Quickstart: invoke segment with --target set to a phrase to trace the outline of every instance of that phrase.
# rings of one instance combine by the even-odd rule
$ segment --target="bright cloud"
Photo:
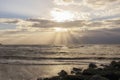
[[[100,1],[96,0],[86,0],[87,5],[89,5],[94,8],[98,8],[103,7],[101,8],[106,7],[112,4],[119,3],[119,0],[98,0]]]
[[[101,42],[101,43],[105,43],[105,41],[108,41],[109,43],[116,42],[116,43],[120,41],[119,37],[120,37],[119,33],[120,29],[120,0],[70,0],[34,0],[36,1],[30,0],[11,0],[13,1],[6,0],[2,0],[0,4],[0,24],[8,24],[6,25],[7,27],[6,28],[1,28],[0,33],[0,42],[6,43],[36,43],[42,43],[44,40],[44,43],[51,43],[55,42],[57,43],[61,42],[61,43],[65,41],[66,43],[69,42],[73,42],[82,43],[81,41],[88,43],[94,43],[95,40],[97,44],[98,43]],[[7,28],[12,24],[16,26],[16,28]],[[1,25],[1,26],[5,27],[3,26],[5,25]],[[38,38],[37,40],[34,38]],[[60,37],[63,36],[63,38]]]
[[[74,16],[75,17],[73,13],[69,11],[65,11],[60,9],[53,9],[55,10],[51,11],[51,16],[54,18],[52,19],[58,22],[70,21],[74,20]]]
[[[117,25],[120,25],[120,19],[109,20],[99,21],[92,21],[88,20],[90,21],[82,20],[71,21],[63,22],[56,22],[51,20],[39,19],[33,19],[19,20],[20,21],[16,20],[15,21],[16,21],[18,22],[14,22],[14,19],[13,20],[11,19],[4,19],[4,22],[3,19],[0,19],[0,22],[4,23],[11,24],[11,23],[16,25],[17,27],[17,29],[25,30],[36,31],[40,29],[41,29],[43,30],[48,28],[49,29],[56,27],[71,28],[86,28],[87,30],[96,29],[102,29],[100,28],[104,29],[107,28],[105,29],[118,28],[120,27]]]
[[[120,19],[109,20],[99,21],[90,21],[80,20],[65,22],[55,22],[50,20],[40,19],[34,19],[18,20],[20,21],[15,23],[13,20],[13,23],[12,23],[12,18],[11,21],[11,22],[7,22],[10,21],[10,20],[4,19],[4,23],[10,24],[15,24],[17,25],[16,29],[6,30],[1,30],[0,33],[0,42],[6,44],[70,44],[87,43],[118,43],[120,39],[119,40],[120,34],[119,36],[120,26],[119,28],[120,23]],[[3,22],[3,18],[1,21],[0,22]],[[110,40],[107,40],[108,39]]]
[[[74,3],[74,0],[54,0],[54,3],[57,5],[69,5]]]

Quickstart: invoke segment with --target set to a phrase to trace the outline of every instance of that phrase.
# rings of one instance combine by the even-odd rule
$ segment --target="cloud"
[[[12,24],[19,22],[20,20],[21,19],[16,19],[12,18],[14,19],[6,18],[0,18],[0,23],[14,23]]]
[[[110,18],[112,17],[110,16],[113,16],[120,15],[120,0],[98,0],[100,1],[96,0],[72,0],[70,4],[69,0],[68,2],[66,2],[62,0],[55,0],[53,1],[57,1],[53,3],[58,4],[60,4],[56,6],[55,4],[55,7],[63,10],[72,12],[75,16],[74,17],[75,20],[79,20],[80,19],[84,20],[101,19],[99,18],[103,19],[107,17]]]
[[[111,5],[112,4],[120,4],[120,1],[118,0],[98,0],[100,1],[96,0],[54,0],[54,3],[57,5],[68,5],[66,6],[71,5],[73,5],[78,7],[79,6],[86,8],[84,7],[98,8],[96,9],[101,8],[102,10],[103,7],[107,7]]]
[[[13,43],[17,41],[19,42],[20,41],[18,37],[22,35],[22,37],[19,37],[22,39],[21,43],[25,41],[26,41],[27,44],[27,41],[31,40],[31,44],[33,41],[32,40],[33,37],[35,41],[33,42],[36,42],[35,38],[42,37],[46,36],[47,38],[51,38],[46,35],[49,35],[51,32],[52,37],[57,36],[52,34],[52,32],[55,32],[53,27],[59,27],[68,28],[68,29],[73,31],[70,31],[76,34],[73,34],[71,32],[69,37],[72,37],[73,42],[77,42],[80,43],[80,41],[84,43],[97,43],[101,42],[103,43],[107,43],[107,41],[113,43],[111,42],[116,42],[120,41],[119,37],[120,37],[119,33],[120,31],[120,7],[120,0],[51,0],[53,1],[49,0],[51,2],[46,2],[46,0],[42,0],[42,3],[46,4],[44,5],[39,5],[39,1],[34,3],[34,5],[38,4],[36,5],[38,6],[31,6],[31,2],[32,3],[34,2],[31,0],[30,5],[24,4],[23,8],[21,8],[21,5],[18,5],[16,4],[11,7],[7,6],[2,9],[6,11],[5,12],[9,11],[8,12],[16,14],[19,13],[19,15],[28,16],[28,17],[32,16],[39,17],[37,16],[46,18],[47,19],[42,19],[38,18],[34,19],[32,18],[28,19],[6,18],[0,18],[0,23],[11,24],[12,24],[16,25],[16,29],[6,30],[0,30],[0,42],[2,37],[3,37],[2,41],[3,40],[10,37],[14,37],[15,38],[7,39],[5,42],[11,43],[8,41],[12,41]],[[57,22],[53,21],[50,15],[51,10],[55,9],[56,8],[60,9],[64,11],[68,11],[72,12],[75,16],[75,18],[73,21],[61,22]],[[37,10],[37,12],[36,13],[36,9],[41,9],[42,10]],[[40,38],[38,41],[38,42],[42,41]],[[23,39],[23,37],[26,37],[26,39]],[[41,33],[45,33],[44,35]],[[43,41],[46,39],[47,41],[46,37]],[[14,3],[14,0],[13,2],[10,3]],[[42,9],[43,8],[44,6],[44,9]],[[10,10],[5,10],[8,9]],[[30,11],[33,10],[32,12]],[[39,35],[41,36],[36,36]],[[53,3],[54,1],[54,5]],[[48,7],[49,5],[49,9]]]
[[[74,0],[54,0],[54,3],[57,5],[69,5],[74,3]]]
[[[88,21],[80,20],[73,21],[65,22],[56,22],[49,20],[39,20],[39,18],[37,22],[39,22],[31,26],[33,27],[46,28],[60,27],[68,28],[77,27],[79,26],[80,27],[86,24],[87,22]],[[30,21],[31,21],[31,20],[30,19]]]
[[[35,31],[36,29],[37,28],[31,26],[35,24],[38,22],[24,20],[22,19],[17,19],[11,18],[13,19],[5,18],[0,18],[0,23],[12,24],[16,25],[16,29],[13,29],[13,33],[15,30],[16,32],[23,31]],[[9,30],[4,30],[7,32],[9,32]],[[10,29],[10,31],[11,31],[11,30]]]
[[[88,43],[97,44],[119,44],[120,42],[120,36],[118,31],[117,33],[115,29],[115,31],[107,30],[103,29],[105,30],[103,30],[89,31],[85,33],[81,39],[80,38],[82,44],[83,43],[87,43],[90,44]],[[80,43],[79,40],[78,42]],[[119,29],[119,31],[120,31],[120,30]]]
[[[66,3],[73,2],[73,0],[72,0],[61,0],[64,2],[68,2]]]
[[[48,30],[48,32],[50,28],[50,30],[55,27],[71,28],[83,29],[90,30],[105,29],[119,28],[118,24],[119,26],[120,24],[120,19],[109,20],[99,21],[92,21],[88,20],[90,21],[84,20],[79,20],[64,22],[56,22],[51,20],[39,19],[31,19],[21,20],[17,19],[19,20],[15,19],[16,20],[12,19],[0,19],[0,22],[10,24],[14,24],[16,25],[18,30],[27,31],[37,31]]]
[[[109,20],[99,21],[93,21],[79,20],[72,21],[66,22],[56,22],[49,20],[45,20],[37,19],[33,20],[35,19],[31,19],[27,21],[34,21],[39,22],[34,24],[30,27],[44,28],[51,28],[56,27],[71,28],[75,28],[79,29],[77,28],[81,29],[92,30],[107,29],[119,28],[118,24],[119,26],[120,24],[120,19]]]
[[[3,22],[9,24],[16,24],[17,28],[16,29],[6,30],[0,30],[0,42],[6,44],[52,44],[57,41],[56,38],[58,38],[60,35],[55,34],[55,32],[53,30],[54,27],[60,27],[67,28],[73,31],[69,31],[71,32],[65,34],[61,34],[61,36],[64,35],[64,38],[59,38],[61,39],[57,42],[60,43],[62,42],[60,41],[66,40],[67,43],[71,44],[88,43],[119,43],[120,39],[120,33],[119,35],[120,29],[120,19],[115,19],[100,21],[94,21],[78,20],[66,22],[56,22],[51,20],[39,19],[31,19],[19,20],[18,18],[17,22],[13,22],[17,20],[11,19],[4,19],[4,22],[3,19],[0,19],[0,22]],[[42,40],[41,38],[42,36]]]
[[[98,0],[100,1],[96,0],[86,0],[86,4],[90,6],[89,7],[97,8],[101,8],[106,7],[111,4],[118,3],[120,2],[119,0]]]

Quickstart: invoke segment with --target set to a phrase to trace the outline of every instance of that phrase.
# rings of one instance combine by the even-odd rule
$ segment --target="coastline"
[[[102,67],[99,67],[95,64],[94,63],[90,63],[88,66],[88,68],[83,70],[82,68],[77,68],[73,67],[72,71],[71,69],[71,74],[68,74],[65,70],[61,70],[58,74],[58,76],[55,76],[47,78],[39,78],[36,80],[120,80],[120,61],[113,61],[108,65],[101,64],[100,66]]]

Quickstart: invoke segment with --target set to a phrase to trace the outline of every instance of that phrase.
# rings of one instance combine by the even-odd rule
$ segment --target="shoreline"
[[[47,78],[37,78],[37,80],[120,80],[120,61],[112,61],[109,65],[105,65],[101,64],[100,66],[102,67],[98,67],[96,64],[92,63],[89,64],[87,69],[77,68],[73,67],[72,71],[71,69],[71,74],[69,74],[64,70],[60,70],[62,71],[58,72],[58,76],[55,76]]]

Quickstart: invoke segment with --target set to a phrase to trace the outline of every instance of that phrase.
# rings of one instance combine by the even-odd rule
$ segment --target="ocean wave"
[[[90,60],[91,59],[102,60],[106,59],[104,60],[120,60],[120,59],[119,55],[118,57],[98,57],[100,56],[96,57],[98,56],[94,57],[86,57],[88,56],[84,57],[34,57],[20,56],[0,56],[0,59],[14,59],[27,60],[80,60],[89,59]]]

